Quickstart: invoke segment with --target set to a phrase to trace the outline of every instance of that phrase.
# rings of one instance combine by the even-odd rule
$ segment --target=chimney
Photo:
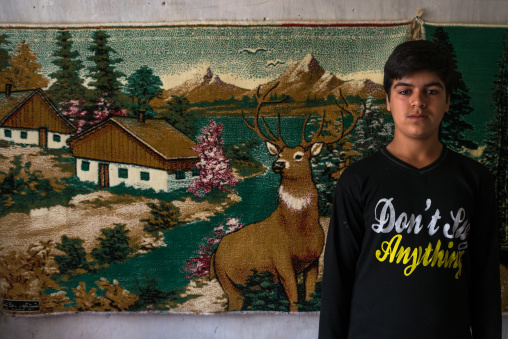
[[[10,97],[12,92],[12,84],[5,84],[5,97]]]
[[[139,116],[138,121],[140,124],[144,124],[145,123],[145,119],[146,109],[139,109],[138,112]]]

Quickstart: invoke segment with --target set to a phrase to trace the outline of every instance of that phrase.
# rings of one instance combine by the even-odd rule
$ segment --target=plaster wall
[[[0,13],[0,24],[46,24],[63,25],[119,23],[126,24],[154,23],[193,20],[278,20],[282,21],[313,20],[366,21],[406,20],[415,16],[419,7],[424,10],[423,20],[430,22],[487,24],[508,24],[508,0],[429,0],[425,2],[413,0],[322,0],[318,1],[300,0],[185,0],[131,0],[127,1],[103,0],[2,0],[2,9]],[[0,316],[0,338],[176,338],[303,338],[317,338],[319,316],[315,314],[305,315],[275,315],[271,314],[206,316],[155,314],[86,314],[21,318]],[[504,338],[508,338],[508,320],[504,321]]]

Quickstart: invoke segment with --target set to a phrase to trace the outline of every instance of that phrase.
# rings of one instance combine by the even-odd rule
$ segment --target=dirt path
[[[57,160],[57,156],[49,152],[45,152],[41,148],[32,146],[25,146],[13,145],[7,148],[0,146],[0,172],[8,173],[9,168],[13,166],[11,162],[16,156],[20,156],[24,163],[29,161],[31,164],[31,171],[41,171],[45,178],[58,178],[71,177],[75,172],[74,164],[68,163],[63,163]],[[72,157],[70,153],[62,152],[61,157],[64,159],[71,159]]]
[[[143,225],[140,220],[149,216],[150,209],[146,204],[153,201],[142,197],[120,196],[107,192],[98,192],[76,196],[70,201],[71,207],[57,206],[31,210],[29,214],[19,213],[12,213],[0,218],[0,231],[2,238],[0,245],[2,249],[0,253],[15,251],[19,252],[25,250],[30,244],[49,240],[60,242],[63,235],[73,238],[79,238],[84,240],[84,249],[89,252],[98,245],[97,238],[101,233],[101,229],[109,227],[113,228],[115,224],[126,224],[126,228],[131,232],[127,233],[133,244],[143,244],[155,247],[163,245],[162,239],[158,241],[143,230]]]
[[[131,246],[136,246],[140,248],[139,253],[143,253],[152,249],[165,245],[162,239],[158,239],[143,230],[144,222],[139,221],[150,217],[150,209],[146,204],[158,200],[124,194],[123,196],[100,190],[89,194],[84,194],[73,197],[68,206],[56,206],[48,208],[33,209],[28,213],[10,213],[0,218],[0,255],[13,251],[24,252],[30,244],[46,241],[60,242],[63,235],[84,240],[83,246],[88,253],[99,244],[97,239],[101,234],[101,228],[112,228],[117,224],[125,224],[131,241]],[[74,168],[71,161],[64,162],[72,157],[70,153],[62,152],[47,152],[38,147],[12,145],[8,147],[0,147],[0,172],[8,173],[16,156],[20,156],[23,164],[27,162],[31,163],[30,171],[41,171],[44,178],[54,178],[58,179],[74,176]],[[218,213],[222,213],[231,205],[242,199],[236,195],[230,195],[225,203],[219,204],[213,204],[206,202],[196,202],[189,198],[184,201],[178,200],[173,202],[180,210],[182,222],[190,222],[194,220],[205,220]]]

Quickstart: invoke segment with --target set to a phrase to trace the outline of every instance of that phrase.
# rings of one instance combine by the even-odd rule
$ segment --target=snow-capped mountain
[[[368,79],[362,80],[350,80],[346,81],[331,92],[338,98],[340,97],[340,90],[344,96],[360,96],[365,101],[367,97],[372,96],[377,99],[381,99],[386,96],[385,92],[382,86]]]
[[[247,90],[225,82],[220,79],[219,75],[214,74],[209,66],[204,75],[198,75],[193,78],[186,81],[182,84],[176,87],[164,91],[162,95],[164,101],[169,100],[173,96],[185,96],[191,103],[205,101],[224,100],[229,99],[233,96],[239,100]]]
[[[336,98],[340,98],[340,90],[344,96],[354,96],[359,95],[365,99],[371,95],[378,99],[384,97],[384,92],[382,86],[369,80],[351,80],[345,81],[340,79],[332,73],[323,68],[312,54],[308,54],[303,60],[288,67],[277,79],[262,85],[262,92],[272,86],[276,82],[280,83],[273,92],[278,97],[288,95],[297,101],[304,101],[308,98],[315,99],[325,98],[332,93]],[[251,97],[256,94],[256,89],[249,90],[227,83],[220,79],[219,75],[214,74],[209,67],[203,74],[197,75],[178,86],[164,91],[161,98],[156,99],[151,103],[155,106],[163,106],[173,96],[184,96],[192,103],[205,101],[226,100],[232,97],[240,99],[245,95]]]
[[[312,54],[308,54],[303,60],[292,65],[275,80],[266,85],[269,85],[279,81],[279,84],[274,92],[280,95],[284,94],[289,95],[294,99],[298,101],[302,101],[309,97],[316,98],[326,97],[334,89],[341,85],[343,82],[330,72],[326,71],[321,67],[316,59]],[[246,95],[252,95],[255,91],[251,91]]]

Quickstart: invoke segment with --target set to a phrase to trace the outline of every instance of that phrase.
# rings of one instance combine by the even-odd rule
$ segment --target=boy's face
[[[445,112],[449,111],[449,96],[447,96],[444,83],[435,73],[427,71],[419,71],[405,76],[401,79],[394,80],[391,89],[390,97],[387,96],[387,108],[392,114],[395,126],[395,137],[416,140],[429,140],[429,138],[438,138],[439,127]]]

